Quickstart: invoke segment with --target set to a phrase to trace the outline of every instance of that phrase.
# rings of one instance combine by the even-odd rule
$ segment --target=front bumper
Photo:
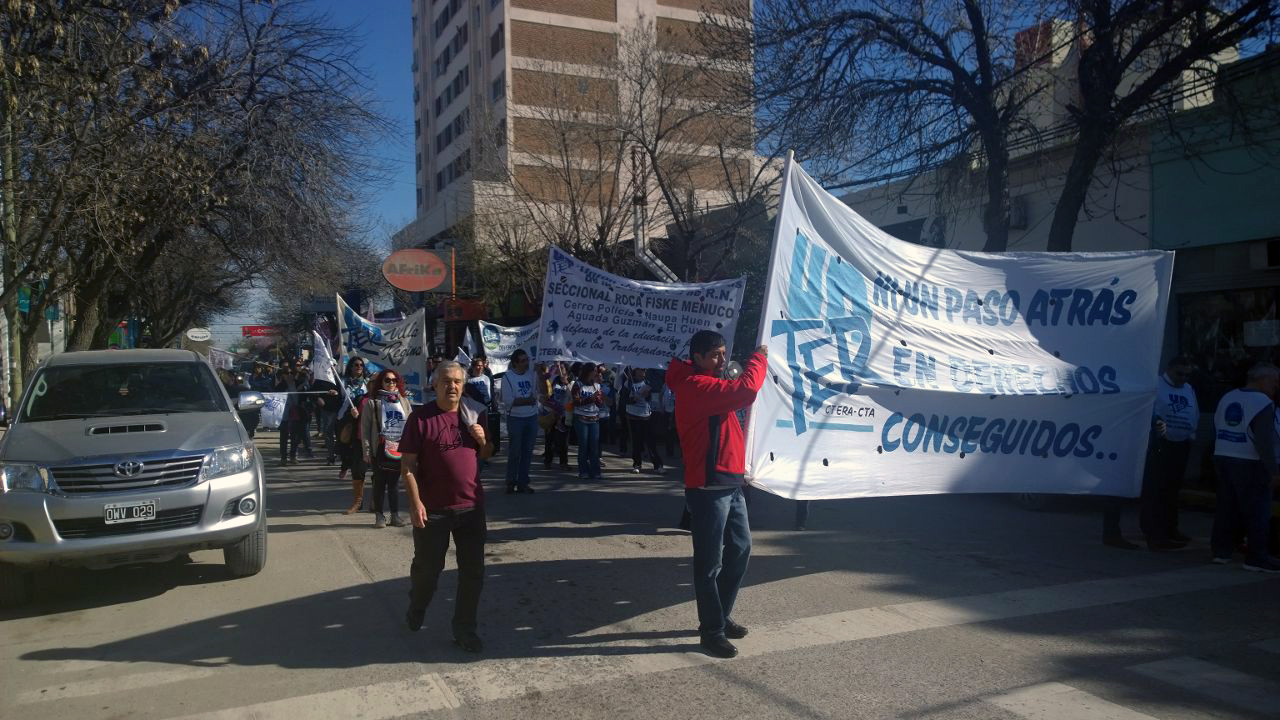
[[[229,546],[253,532],[266,509],[260,462],[255,462],[251,470],[184,487],[68,495],[18,491],[0,494],[0,521],[15,525],[14,537],[0,543],[0,561],[26,567],[57,565],[101,567],[167,559],[185,552]],[[105,504],[157,499],[159,521],[106,525],[103,521]],[[257,510],[246,516],[228,508],[247,495],[257,500]]]

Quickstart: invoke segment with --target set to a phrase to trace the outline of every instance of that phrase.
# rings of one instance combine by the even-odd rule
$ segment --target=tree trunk
[[[983,252],[1003,252],[1007,250],[1009,237],[1010,209],[1007,150],[1005,148],[1003,138],[990,138],[986,141],[988,166],[986,174],[987,200],[983,220],[986,241],[983,248]]]
[[[1084,207],[1096,168],[1109,141],[1108,133],[1102,129],[1085,127],[1080,132],[1052,220],[1048,239],[1047,250],[1053,252],[1068,252],[1072,250],[1073,237],[1080,213]]]
[[[20,365],[22,378],[30,377],[33,373],[38,362],[38,345],[36,337],[41,325],[46,323],[43,304],[38,308],[34,296],[25,319],[20,317],[21,352],[18,358]]]
[[[76,303],[77,313],[67,337],[67,350],[89,350],[93,345],[95,332],[101,321],[106,295],[99,290],[95,290],[89,293],[85,293],[78,289],[76,293]]]
[[[7,321],[8,365],[10,382],[8,407],[12,410],[17,407],[20,401],[24,386],[24,377],[20,360],[22,352],[22,338],[20,326],[20,316],[17,305],[17,295],[13,293],[4,304],[4,313]]]
[[[107,317],[105,311],[100,312],[101,319],[93,331],[90,348],[96,350],[103,350],[108,349],[108,344],[111,336],[123,318],[115,317]]]

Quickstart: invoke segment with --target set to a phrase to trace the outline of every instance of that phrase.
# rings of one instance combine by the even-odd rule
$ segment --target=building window
[[[503,23],[499,23],[497,28],[490,39],[490,49],[491,57],[495,56],[504,48],[504,28]]]
[[[422,207],[424,200],[423,189],[420,185],[416,189],[417,206]]]
[[[498,78],[493,81],[491,88],[491,98],[493,102],[496,102],[503,98],[505,93],[505,74],[500,74]]]
[[[416,169],[419,173],[422,169],[422,157],[421,153],[416,153]]]
[[[421,133],[421,122],[419,119],[415,119],[414,123],[415,129],[415,138],[420,137]]]

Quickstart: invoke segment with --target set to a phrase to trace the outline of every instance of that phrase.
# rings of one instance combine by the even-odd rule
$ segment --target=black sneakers
[[[1242,568],[1246,571],[1268,573],[1280,573],[1280,564],[1272,559],[1268,558],[1261,561],[1253,562],[1247,561],[1242,564]]]
[[[406,612],[405,620],[406,625],[411,632],[418,632],[421,628],[424,621],[425,613],[414,613],[412,609],[411,609]]]
[[[726,619],[725,624],[725,636],[730,639],[740,639],[745,638],[748,634],[747,628],[731,620]]]
[[[1103,544],[1107,546],[1122,549],[1131,550],[1140,548],[1137,544],[1128,541],[1122,538],[1117,537],[1113,538],[1103,538]]]
[[[725,659],[736,657],[738,653],[737,649],[723,636],[717,636],[702,639],[700,645],[706,653],[714,657]]]
[[[479,636],[474,632],[465,632],[454,635],[454,641],[455,645],[468,652],[475,653],[480,653],[483,649],[483,643]]]

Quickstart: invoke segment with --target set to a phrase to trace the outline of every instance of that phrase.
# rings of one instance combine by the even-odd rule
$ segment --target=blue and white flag
[[[1158,251],[1091,253],[981,253],[936,249],[903,242],[885,234],[824,190],[793,162],[787,165],[762,318],[761,341],[769,346],[768,378],[752,410],[747,449],[748,473],[754,484],[787,498],[810,499],[972,492],[1089,493],[1135,497],[1140,489],[1173,265],[1173,253]]]
[[[504,326],[479,320],[481,346],[486,357],[488,367],[493,374],[498,375],[507,372],[511,357],[517,349],[524,349],[532,358],[537,356],[537,343],[540,325],[539,321],[521,326]]]
[[[401,375],[413,404],[422,404],[424,400],[424,387],[428,382],[426,378],[425,310],[420,309],[401,320],[383,323],[372,322],[360,316],[338,296],[337,301],[340,342],[344,355],[356,355],[381,367],[393,369]]]
[[[273,430],[280,427],[283,419],[284,409],[288,399],[289,393],[285,392],[269,392],[263,394],[265,403],[260,412],[259,424],[260,428]]]

